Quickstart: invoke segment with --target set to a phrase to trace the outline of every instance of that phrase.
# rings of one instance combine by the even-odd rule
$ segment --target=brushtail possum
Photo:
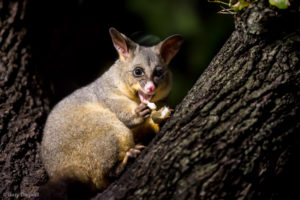
[[[137,156],[145,146],[143,146],[143,139],[149,134],[158,132],[159,128],[158,121],[151,118],[153,103],[158,105],[166,99],[171,90],[171,73],[167,66],[178,51],[183,41],[183,37],[179,35],[170,36],[155,46],[147,47],[139,45],[123,34],[111,27],[109,31],[113,44],[119,55],[118,60],[100,77],[88,85],[77,90],[59,102],[53,109],[47,119],[43,134],[41,149],[41,155],[46,170],[50,178],[49,182],[41,189],[42,199],[63,199],[68,195],[77,197],[81,194],[71,193],[65,194],[61,191],[54,190],[54,188],[71,190],[71,186],[74,190],[100,191],[106,188],[114,177],[118,177],[126,165],[128,158]]]

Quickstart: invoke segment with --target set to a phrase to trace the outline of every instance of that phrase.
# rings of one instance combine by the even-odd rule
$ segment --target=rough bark
[[[299,180],[299,165],[295,160],[299,158],[300,142],[300,114],[299,110],[300,78],[299,60],[300,56],[299,13],[298,9],[299,3],[290,0],[292,6],[288,10],[284,11],[269,7],[268,1],[258,1],[241,12],[235,17],[236,29],[223,47],[213,60],[183,101],[176,109],[174,114],[151,144],[117,181],[94,199],[248,199],[295,199],[299,194],[297,190],[300,186],[293,184]]]
[[[236,16],[236,29],[227,42],[205,71],[158,135],[136,161],[127,170],[118,181],[114,183],[95,199],[290,199],[297,194],[298,185],[292,183],[300,179],[297,160],[300,148],[299,129],[300,125],[299,102],[300,85],[299,70],[300,47],[299,24],[299,2],[290,0],[292,6],[286,11],[270,8],[267,2],[261,0],[247,8]],[[47,178],[41,163],[38,152],[43,124],[48,112],[48,103],[44,93],[47,89],[34,67],[27,29],[30,26],[26,20],[27,0],[1,0],[0,5],[0,148],[0,199],[30,198],[35,196],[39,186],[46,182]]]
[[[0,186],[0,199],[9,199],[32,198],[38,195],[37,191],[39,185],[46,181],[46,175],[41,163],[39,156],[39,146],[41,139],[42,128],[47,114],[49,110],[47,100],[43,92],[45,89],[42,85],[39,77],[32,61],[31,50],[29,43],[26,16],[26,11],[28,8],[28,1],[24,0],[4,0],[0,2]]]

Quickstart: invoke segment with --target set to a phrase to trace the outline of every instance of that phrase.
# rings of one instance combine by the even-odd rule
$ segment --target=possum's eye
[[[144,71],[143,68],[139,67],[136,67],[133,71],[133,76],[136,77],[140,77],[144,75]]]
[[[153,74],[155,78],[156,77],[161,78],[163,76],[164,72],[162,69],[158,69],[156,70],[155,70]]]

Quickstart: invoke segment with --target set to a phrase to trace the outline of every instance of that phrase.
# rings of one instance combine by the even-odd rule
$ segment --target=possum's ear
[[[129,38],[115,29],[116,28],[110,28],[109,31],[110,35],[112,39],[113,44],[118,53],[121,60],[125,60],[131,56],[133,56],[133,53],[137,45],[135,42],[134,42]]]
[[[167,38],[155,46],[154,47],[158,52],[162,58],[165,63],[168,64],[177,53],[179,50],[184,40],[182,36],[180,35],[174,35]]]

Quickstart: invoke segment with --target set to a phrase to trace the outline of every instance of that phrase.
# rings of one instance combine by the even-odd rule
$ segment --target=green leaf
[[[235,11],[239,11],[243,9],[243,8],[248,6],[250,3],[244,0],[239,0],[238,2],[233,5],[232,4],[232,9]]]
[[[289,0],[269,0],[269,3],[274,6],[275,6],[280,9],[284,9],[289,8],[287,7],[291,5],[290,4]]]

